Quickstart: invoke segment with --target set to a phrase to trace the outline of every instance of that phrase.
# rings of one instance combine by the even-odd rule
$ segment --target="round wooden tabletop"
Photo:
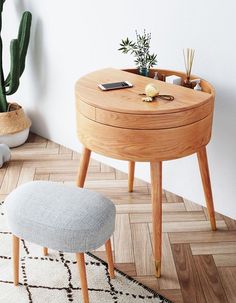
[[[201,79],[202,92],[141,76],[134,73],[135,70],[125,71],[111,68],[107,68],[93,72],[82,77],[76,84],[78,134],[81,141],[86,147],[96,152],[112,157],[120,159],[139,161],[166,160],[182,157],[193,153],[202,146],[206,145],[210,140],[214,99],[215,94],[214,89],[207,81]],[[144,87],[150,83],[155,83],[160,89],[160,94],[168,94],[174,96],[174,101],[166,101],[159,99],[153,102],[143,102],[142,98],[139,94],[144,93]],[[119,90],[103,91],[99,89],[98,84],[102,83],[126,81],[132,82],[133,87]],[[161,72],[167,75],[172,74],[183,76],[184,74],[177,72],[162,70]]]
[[[136,114],[161,114],[181,111],[201,106],[206,103],[209,102],[214,92],[214,89],[209,93],[194,90],[160,81],[137,75],[129,72],[111,68],[106,68],[108,69],[99,70],[83,76],[76,84],[76,93],[78,98],[82,101],[94,107],[117,112]],[[175,97],[174,101],[170,102],[159,99],[157,102],[143,102],[141,97],[139,94],[144,93],[144,88],[148,83],[153,83],[160,88],[160,94],[167,94],[172,95]],[[98,87],[98,83],[119,82],[122,81],[128,81],[132,83],[134,87],[121,90],[102,91]]]

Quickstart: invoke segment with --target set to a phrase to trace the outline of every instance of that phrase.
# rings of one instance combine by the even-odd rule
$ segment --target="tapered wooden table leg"
[[[214,206],[212,193],[211,186],[209,169],[208,164],[206,148],[204,145],[197,153],[198,160],[201,176],[202,181],[203,185],[206,202],[212,230],[215,231],[216,229],[216,224]]]
[[[13,281],[15,286],[17,286],[19,282],[19,238],[14,235],[12,236],[13,246],[13,253],[12,251],[13,259]]]
[[[129,192],[133,192],[134,177],[135,169],[135,162],[133,161],[129,161],[128,179],[128,190]]]
[[[80,164],[77,177],[76,184],[79,187],[83,187],[84,185],[86,176],[89,163],[91,152],[91,150],[90,150],[85,147],[84,147],[81,158],[80,163]]]
[[[81,288],[83,296],[83,303],[89,303],[89,298],[88,289],[86,273],[86,267],[85,262],[84,253],[76,253],[76,257],[79,269],[80,278]]]
[[[152,213],[153,235],[153,247],[155,263],[156,271],[156,277],[160,278],[161,272],[161,267],[162,245],[162,162],[151,162],[150,164],[151,174],[152,196]]]
[[[115,276],[114,271],[114,265],[112,253],[111,241],[110,239],[106,241],[105,246],[107,259],[109,272],[110,277],[112,280]]]

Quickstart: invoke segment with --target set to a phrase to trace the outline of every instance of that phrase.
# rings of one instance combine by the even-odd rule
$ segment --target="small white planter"
[[[14,103],[13,102],[10,106],[10,111],[6,112],[0,113],[0,144],[2,143],[7,145],[10,147],[15,147],[23,144],[27,140],[31,123],[30,119],[26,116],[22,108],[18,104]]]
[[[26,129],[21,131],[13,134],[1,135],[0,136],[0,142],[1,144],[5,144],[10,148],[19,146],[23,144],[24,144],[28,137],[29,133],[29,128]]]

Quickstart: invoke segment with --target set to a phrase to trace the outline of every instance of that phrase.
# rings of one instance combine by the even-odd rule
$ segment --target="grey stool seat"
[[[9,227],[13,234],[18,237],[42,246],[66,252],[85,252],[96,249],[105,243],[111,236],[114,231],[115,221],[115,206],[111,201],[100,194],[89,190],[76,187],[68,186],[58,183],[46,181],[33,181],[20,186],[9,195],[6,200],[6,207],[8,218]]]

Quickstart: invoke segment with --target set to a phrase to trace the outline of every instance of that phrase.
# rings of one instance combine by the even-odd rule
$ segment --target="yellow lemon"
[[[158,95],[160,91],[160,90],[155,84],[151,83],[147,85],[146,84],[145,91],[146,95],[149,97],[154,97]]]

